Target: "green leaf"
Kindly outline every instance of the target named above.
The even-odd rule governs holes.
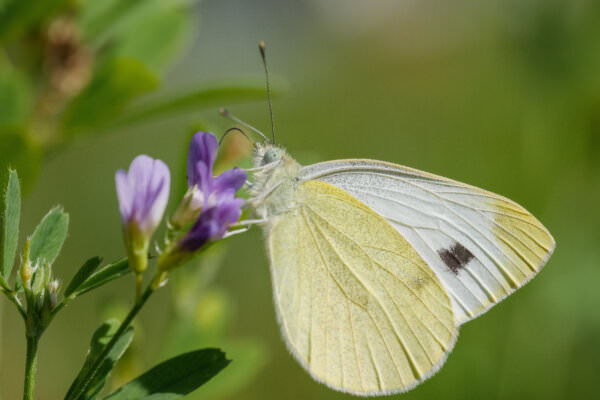
[[[119,115],[127,104],[136,97],[154,90],[158,87],[158,79],[151,71],[138,60],[126,58],[116,58],[101,66],[88,86],[70,103],[63,120],[63,128],[68,136],[73,136],[88,132],[103,126],[112,121]]]
[[[247,84],[207,87],[197,89],[169,96],[150,104],[133,108],[115,123],[117,125],[126,125],[152,119],[153,118],[164,117],[192,111],[199,111],[206,108],[217,107],[227,104],[246,102],[251,101],[262,100],[266,98],[266,91],[263,83],[259,85]]]
[[[71,295],[71,297],[76,297],[105,284],[113,280],[128,274],[130,270],[127,259],[123,259],[115,263],[107,265],[87,278],[84,282],[80,284],[76,290]]]
[[[35,265],[40,262],[44,262],[53,263],[58,255],[67,236],[69,217],[60,207],[55,207],[49,211],[36,228],[31,238],[30,255],[31,265]]]
[[[123,57],[130,57],[138,60],[157,73],[161,73],[174,61],[174,57],[185,45],[191,38],[194,31],[194,13],[190,11],[189,7],[184,7],[179,4],[154,0],[141,5],[131,15],[126,24],[122,24],[121,29],[117,29],[111,37],[111,42],[115,45],[110,49],[113,54]]]
[[[90,276],[96,269],[100,264],[102,260],[100,257],[94,257],[87,260],[74,276],[64,292],[64,297],[68,297],[76,291]]]
[[[135,10],[140,3],[151,2],[147,0],[146,1],[136,0],[117,0],[95,1],[91,0],[86,2],[82,15],[82,28],[86,37],[90,40],[98,40],[99,37],[106,37],[107,33],[113,26],[119,26],[124,18],[128,16],[132,10]]]
[[[16,170],[9,170],[8,183],[3,198],[0,219],[0,273],[6,282],[9,280],[12,270],[17,249],[21,206],[21,197],[20,186],[18,176]]]
[[[91,31],[94,29],[93,25],[100,19],[102,19],[107,13],[111,13],[113,8],[121,3],[125,3],[121,0],[106,0],[102,1],[90,0],[83,0],[80,5],[81,5],[78,11],[78,25],[83,36],[85,36],[86,42],[94,38],[92,37],[98,34]],[[113,18],[113,23],[115,22]]]
[[[133,340],[134,332],[133,327],[129,327],[121,336],[103,361],[88,385],[85,392],[77,397],[77,400],[91,400],[96,398],[104,385],[108,376],[116,363],[127,349]],[[116,319],[110,319],[102,324],[95,332],[90,343],[90,348],[82,369],[74,381],[66,394],[65,399],[69,398],[74,395],[74,391],[83,383],[83,379],[89,379],[88,374],[105,347],[110,341],[120,326],[120,322]]]
[[[262,371],[267,363],[267,346],[259,341],[249,338],[240,338],[242,339],[223,340],[223,345],[226,346],[228,355],[236,361],[223,372],[219,379],[211,383],[200,388],[190,399],[229,398],[236,398],[236,394],[242,393],[245,388],[249,386]]]
[[[170,400],[180,398],[192,392],[212,378],[227,366],[230,362],[221,350],[209,348],[182,354],[159,364],[140,376],[126,384],[105,398],[105,400],[129,400],[133,399],[140,400]]]

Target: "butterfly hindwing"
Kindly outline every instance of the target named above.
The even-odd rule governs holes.
[[[510,200],[487,191],[442,177],[393,164],[369,160],[341,160],[315,164],[302,169],[301,178],[308,181],[315,179],[333,185],[354,196],[384,218],[400,233],[405,237],[440,279],[452,299],[457,324],[464,323],[485,311],[528,281],[541,269],[553,251],[555,243],[551,235],[541,223],[522,207]]]
[[[275,299],[284,337],[291,351],[315,378],[337,389],[361,395],[401,392],[409,389],[435,372],[453,346],[457,333],[451,300],[439,279],[409,242],[383,218],[360,201],[337,187],[323,182],[307,181],[298,186],[294,194],[295,205],[286,212],[273,217],[266,227],[268,253],[270,258]]]

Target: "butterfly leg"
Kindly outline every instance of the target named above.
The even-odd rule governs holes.
[[[249,226],[267,222],[267,220],[265,219],[250,219],[246,220],[242,220],[230,226],[233,227],[239,227],[244,226],[251,227]]]
[[[264,223],[268,220],[264,219],[249,219],[247,220],[243,220],[236,223],[230,226],[230,228],[242,227],[244,227],[239,229],[235,229],[226,233],[224,237],[225,238],[239,234],[248,231],[251,227],[253,225]]]
[[[226,238],[243,233],[248,231],[251,227],[250,225],[240,229],[230,231],[225,234],[223,238],[225,239]]]

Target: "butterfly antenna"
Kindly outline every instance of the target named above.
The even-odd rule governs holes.
[[[230,113],[227,109],[223,108],[219,110],[220,114],[226,118],[241,125],[254,132],[260,135],[265,141],[270,142],[270,141],[262,132],[250,125],[244,122],[235,116]]]
[[[221,137],[219,141],[219,146],[221,146],[221,145],[226,137],[226,136],[232,132],[238,132],[242,134],[247,139],[252,143],[254,143],[252,141],[245,132],[241,129],[236,127],[233,127],[226,130]]]
[[[275,143],[275,138],[274,119],[272,106],[271,95],[270,80],[266,57],[265,45],[264,41],[259,41],[259,49],[261,56],[265,72],[266,79],[267,99],[270,117],[271,124],[272,138],[272,142]]]

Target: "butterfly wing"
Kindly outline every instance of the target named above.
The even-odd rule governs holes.
[[[266,227],[267,245],[271,265],[275,302],[283,333],[290,350],[314,378],[336,389],[360,395],[384,394],[405,391],[431,375],[438,369],[453,346],[457,334],[451,301],[440,281],[410,244],[385,220],[362,203],[336,187],[323,182],[309,181],[301,184],[294,194],[295,206],[285,213],[272,217]]]
[[[398,165],[372,160],[341,160],[315,164],[301,169],[301,180],[317,180],[331,184],[351,194],[387,220],[393,227],[405,237],[437,275],[452,298],[454,312],[457,324],[463,323],[484,312],[535,276],[551,255],[555,246],[554,239],[542,224],[526,210],[511,200],[487,191],[442,177]]]

